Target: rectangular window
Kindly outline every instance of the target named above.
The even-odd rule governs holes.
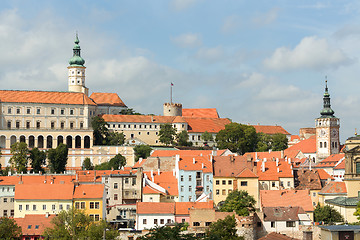
[[[3,216],[6,217],[7,217],[7,210],[3,210]]]
[[[99,221],[100,219],[98,214],[95,214],[95,221]]]
[[[271,228],[275,228],[275,222],[271,222]]]
[[[164,219],[160,219],[160,224],[164,224]]]
[[[90,202],[90,209],[94,209],[94,202]]]
[[[281,188],[282,187],[284,187],[283,182],[282,180],[280,183]]]
[[[216,189],[216,195],[219,195],[220,190],[218,189]]]
[[[7,203],[7,198],[4,198],[4,203]]]
[[[114,194],[114,200],[118,200],[118,194]]]
[[[26,109],[27,114],[31,114],[31,109],[29,108]]]
[[[133,186],[136,185],[136,178],[132,178],[132,184]]]
[[[95,209],[99,209],[99,202],[95,202]]]
[[[181,186],[180,189],[182,193],[184,190],[184,186]]]
[[[206,181],[210,181],[210,176],[208,175],[206,175]]]
[[[43,210],[46,210],[46,205],[44,205],[42,206]]]
[[[19,205],[19,210],[22,211],[22,205]]]
[[[192,176],[190,174],[188,178],[190,182],[191,180],[192,182]]]
[[[143,219],[143,224],[146,225],[147,223],[147,219]]]
[[[79,202],[75,202],[75,208],[78,209],[80,208],[80,203]]]
[[[81,209],[85,209],[85,202],[81,202]]]
[[[65,123],[63,122],[62,121],[60,125],[61,129],[65,129],[64,128]]]
[[[52,121],[51,124],[51,129],[54,129],[55,127],[55,122]]]
[[[51,110],[51,115],[54,115],[55,113],[55,109],[53,107]]]
[[[193,226],[200,226],[200,222],[193,222]]]
[[[9,107],[8,110],[8,114],[11,114],[12,110],[13,109]]]
[[[316,197],[316,192],[313,192],[313,197]]]
[[[114,189],[118,189],[118,183],[114,183]]]
[[[26,121],[26,128],[29,129],[30,127],[30,121]]]
[[[210,226],[211,224],[211,222],[205,222],[205,226]]]
[[[291,186],[291,182],[289,180],[287,183],[288,188],[289,187]]]
[[[37,114],[40,114],[41,113],[41,109],[39,108],[37,108]]]
[[[272,182],[272,187],[275,187],[276,183],[274,182]]]
[[[83,128],[84,123],[82,122],[80,122],[80,129],[84,129]]]
[[[63,205],[61,203],[59,206],[59,210],[63,210]]]
[[[65,109],[61,109],[60,114],[63,115],[65,114]]]
[[[74,110],[72,109],[70,109],[70,115],[74,115]]]
[[[18,121],[16,121],[16,128],[19,129],[20,127],[20,122]]]
[[[286,227],[295,227],[295,221],[286,221]]]
[[[7,121],[7,128],[10,129],[11,129],[11,121]]]
[[[73,129],[74,127],[74,123],[72,122],[70,122],[70,129]]]
[[[226,185],[226,180],[222,180],[222,185]]]
[[[16,111],[17,114],[20,114],[21,112],[20,108],[17,108]]]
[[[226,195],[226,190],[224,188],[222,191],[222,195]]]
[[[29,205],[26,205],[26,211],[29,211],[30,208]]]
[[[129,178],[125,178],[125,184],[128,184],[129,182]]]
[[[192,192],[192,186],[189,186],[189,192]]]
[[[84,115],[84,110],[82,109],[80,109],[80,115]]]
[[[247,181],[241,181],[241,186],[247,186],[248,185]]]
[[[38,121],[36,123],[36,128],[39,129],[41,125],[41,123],[42,122]]]
[[[182,174],[180,177],[180,181],[184,181],[184,176]]]
[[[228,180],[228,185],[232,185],[232,180]]]
[[[56,205],[54,203],[52,206],[52,210],[55,211],[56,209]]]
[[[36,211],[36,205],[33,205],[33,211]]]
[[[66,209],[69,210],[70,208],[70,204],[67,204],[67,205]]]
[[[158,220],[156,219],[154,219],[154,224],[157,225],[158,224]]]
[[[14,210],[12,210],[14,209],[10,210],[10,214],[13,218],[14,214]]]

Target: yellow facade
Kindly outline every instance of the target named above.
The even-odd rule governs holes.
[[[15,198],[14,207],[14,218],[22,218],[26,216],[24,215],[31,214],[57,214],[61,211],[64,210],[68,210],[71,208],[72,204],[72,199],[66,200],[16,200]]]
[[[77,209],[84,210],[85,214],[86,214],[92,217],[95,221],[100,221],[98,220],[104,219],[105,213],[103,210],[103,203],[102,199],[74,199],[73,201],[73,205],[74,209]]]

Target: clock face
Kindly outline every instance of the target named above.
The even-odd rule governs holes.
[[[337,136],[337,132],[334,128],[332,131],[332,136],[335,137]]]
[[[322,129],[320,131],[320,137],[325,137],[326,135],[326,130]]]

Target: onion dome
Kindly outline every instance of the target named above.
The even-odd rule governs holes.
[[[323,99],[323,108],[320,113],[321,114],[321,118],[332,118],[336,116],[334,116],[334,112],[331,108],[330,101],[330,94],[328,92],[327,81],[326,79],[326,84],[325,91]]]
[[[69,61],[70,66],[84,66],[85,62],[85,61],[80,55],[81,47],[80,49],[78,36],[76,33],[76,38],[74,42],[75,44],[73,50],[73,56]]]

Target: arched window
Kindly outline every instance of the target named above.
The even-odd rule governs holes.
[[[322,148],[322,142],[320,142],[320,148]]]
[[[68,148],[72,148],[72,136],[67,136],[66,139],[66,144]]]
[[[34,148],[35,146],[35,137],[33,136],[29,136],[29,148]]]
[[[44,148],[44,137],[40,135],[39,137],[38,135],[38,148]]]
[[[327,148],[327,142],[324,142],[324,148]]]
[[[11,136],[10,139],[10,146],[14,144],[15,142],[16,144],[17,138],[16,140],[16,136]]]
[[[84,148],[90,148],[90,137],[89,136],[85,136],[84,139]]]
[[[63,136],[58,136],[57,139],[57,146],[59,146],[62,142],[63,144]]]
[[[20,136],[20,142],[26,142],[26,139],[24,135]]]
[[[53,137],[49,135],[48,137],[47,135],[47,142],[46,147],[48,148],[52,148],[53,146]]]
[[[80,136],[76,136],[75,139],[75,148],[81,148],[81,137]]]
[[[0,148],[5,148],[6,146],[6,137],[5,136],[1,136],[0,139]]]

